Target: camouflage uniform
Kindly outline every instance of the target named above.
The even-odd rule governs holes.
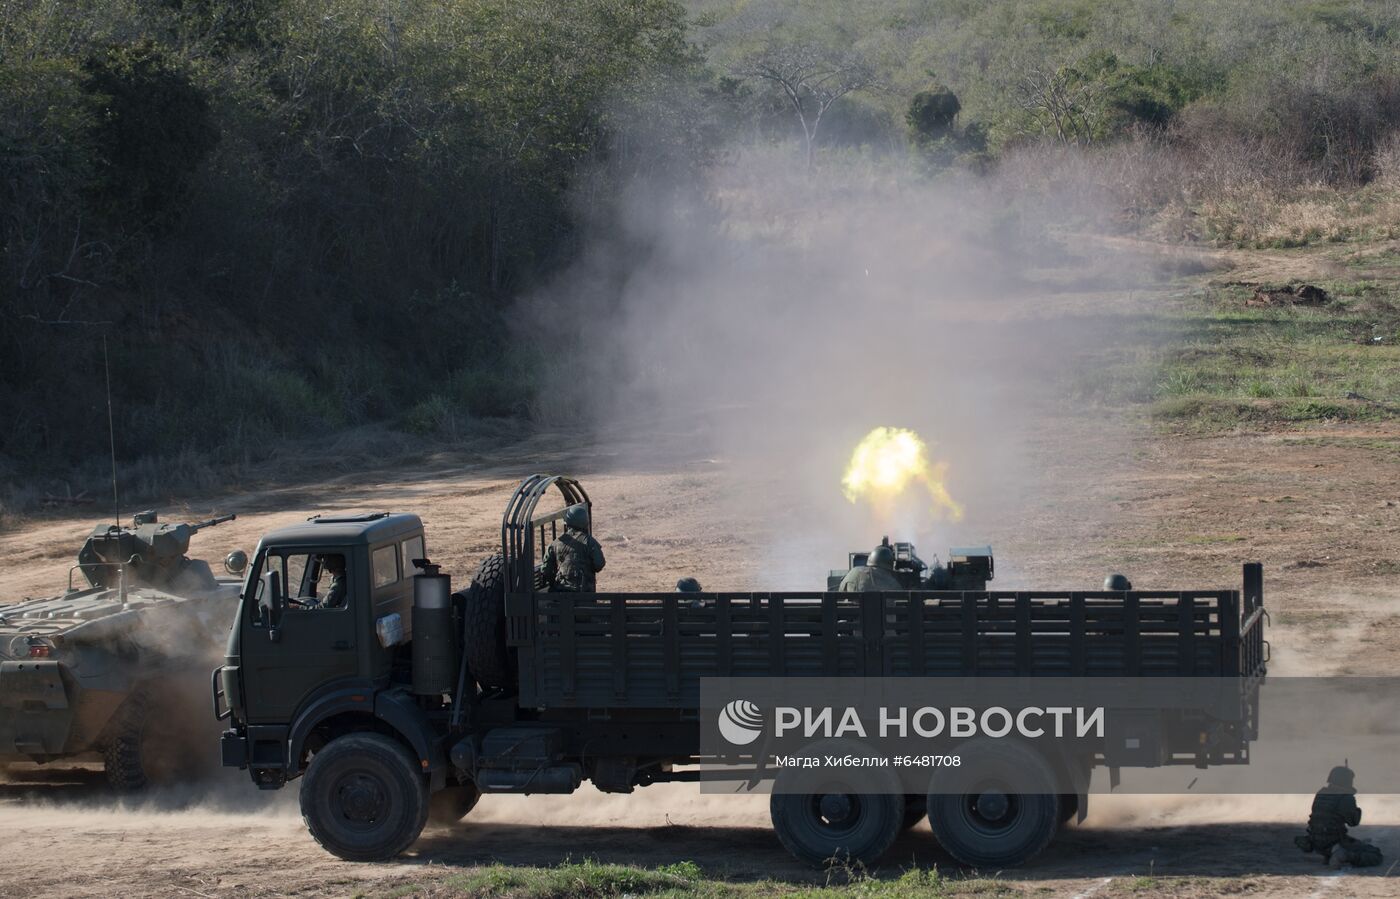
[[[1312,851],[1327,855],[1333,846],[1347,837],[1347,827],[1360,824],[1361,812],[1355,800],[1354,791],[1328,785],[1317,792],[1313,801],[1307,827],[1307,834],[1312,844]]]
[[[838,587],[838,592],[895,591],[906,589],[898,580],[892,571],[881,567],[867,566],[852,568],[843,578]]]
[[[321,608],[342,608],[346,603],[348,588],[345,570],[345,558],[338,554],[330,554],[321,556],[321,565],[323,570],[330,575],[330,581],[326,592],[320,603]]]
[[[541,572],[548,589],[555,592],[596,592],[596,573],[602,570],[605,564],[604,554],[599,543],[585,531],[569,527],[547,548]]]
[[[333,574],[323,604],[324,608],[341,608],[345,603],[347,588],[343,572],[341,573]]]

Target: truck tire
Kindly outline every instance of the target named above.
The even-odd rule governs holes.
[[[864,769],[853,772],[825,772],[787,768],[780,770],[770,801],[770,815],[778,839],[794,857],[817,868],[831,863],[871,865],[885,853],[902,830],[907,805],[896,778],[887,771]],[[860,751],[847,741],[833,741],[805,749],[802,754],[816,756]]]
[[[960,748],[959,755],[976,761],[976,790],[959,794],[939,793],[935,782],[927,798],[930,825],[940,845],[959,862],[977,869],[1000,869],[1022,864],[1041,852],[1055,836],[1060,824],[1060,796],[1052,791],[1056,782],[1053,769],[1040,753],[1022,744],[984,740]],[[1009,782],[1019,785],[1044,783],[1045,793],[1012,793],[1005,787]]]
[[[451,784],[431,796],[429,802],[428,821],[434,825],[445,826],[456,824],[466,817],[476,805],[480,797],[480,792],[472,782],[460,784]]]
[[[130,695],[121,705],[107,726],[102,745],[105,779],[114,791],[122,793],[136,792],[146,787],[149,782],[144,749],[149,703],[145,693],[139,691]]]
[[[487,557],[481,563],[465,598],[464,651],[473,677],[484,687],[510,688],[516,685],[516,652],[506,646],[506,624],[504,612],[505,575],[503,557],[498,553]]]
[[[314,839],[331,854],[348,861],[383,861],[399,855],[417,839],[426,824],[429,807],[428,787],[417,760],[400,744],[388,736],[371,733],[356,733],[336,738],[313,756],[300,789],[300,806],[303,820]]]

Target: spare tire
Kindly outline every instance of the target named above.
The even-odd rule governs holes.
[[[516,685],[516,651],[506,646],[506,623],[504,611],[505,569],[503,556],[497,552],[483,560],[465,597],[464,621],[464,650],[472,676],[484,687],[510,688]]]

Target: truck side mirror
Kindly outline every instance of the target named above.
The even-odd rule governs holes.
[[[283,607],[283,600],[280,573],[274,570],[270,570],[262,574],[260,595],[258,600],[260,616],[263,626],[268,627],[270,636],[273,642],[277,642],[276,628],[280,623],[280,619]]]

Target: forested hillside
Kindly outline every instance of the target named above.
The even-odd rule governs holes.
[[[1027,2],[948,0],[769,2],[622,0],[0,0],[0,479],[19,505],[39,495],[14,485],[49,484],[107,451],[104,341],[110,364],[119,457],[134,459],[197,453],[217,464],[253,461],[277,441],[378,422],[420,433],[483,417],[540,417],[530,371],[547,348],[511,326],[513,303],[566,267],[609,220],[609,205],[626,184],[702,185],[706,171],[750,143],[782,145],[813,178],[851,158],[915,160],[922,177],[1051,177],[1090,156],[1124,210],[1122,225],[1161,239],[1257,244],[1400,235],[1400,7],[1368,0],[1256,3],[1233,0]]]

